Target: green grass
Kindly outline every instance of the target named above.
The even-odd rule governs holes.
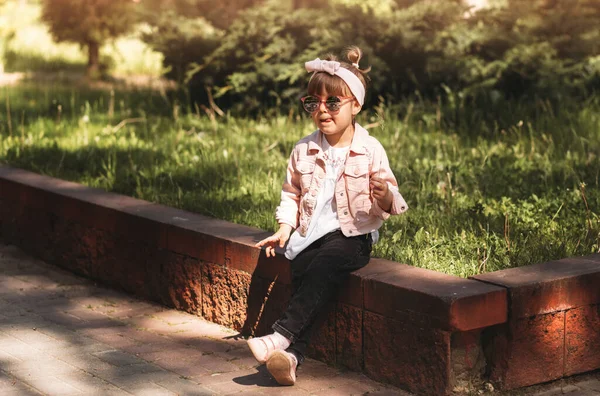
[[[382,104],[358,116],[361,124],[377,123],[369,131],[384,144],[403,195],[411,208],[406,215],[394,217],[384,224],[381,241],[375,246],[374,255],[463,277],[488,271],[598,252],[600,234],[600,103],[592,99],[585,101],[566,100],[555,106],[546,101],[482,103],[475,106],[457,108],[410,102],[389,106]],[[113,101],[108,91],[72,90],[58,86],[20,87],[2,88],[11,110],[10,128],[4,102],[0,114],[0,162],[147,200],[269,230],[277,229],[274,217],[287,159],[295,142],[313,130],[312,123],[296,110],[289,114],[247,119],[228,116],[211,121],[207,116],[181,107],[175,96],[148,91],[116,91]]]

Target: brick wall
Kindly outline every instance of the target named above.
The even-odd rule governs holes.
[[[529,385],[581,372],[600,368],[600,254],[508,270],[464,279],[381,259],[372,259],[369,265],[353,274],[344,289],[320,318],[310,353],[315,358],[365,373],[374,379],[387,382],[419,394],[449,394],[456,386],[489,379],[504,389]],[[44,176],[0,165],[0,238],[19,246],[51,263],[146,299],[202,316],[210,321],[231,327],[247,335],[264,335],[288,303],[291,291],[289,266],[280,249],[276,258],[267,258],[254,244],[270,233]]]

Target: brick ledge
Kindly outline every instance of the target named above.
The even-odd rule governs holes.
[[[414,392],[426,394],[447,394],[458,382],[471,381],[473,375],[490,379],[504,389],[529,385],[572,374],[600,368],[600,332],[598,328],[600,300],[600,254],[483,274],[465,279],[382,259],[372,259],[368,266],[354,273],[316,332],[312,357],[363,371],[376,380],[387,381]],[[275,259],[269,259],[253,244],[270,233],[264,231],[104,191],[6,166],[0,166],[0,236],[51,262],[83,275],[166,305],[202,315],[209,320],[249,333],[263,334],[284,308],[291,291],[289,266],[281,251]],[[545,343],[552,343],[550,352],[537,348]],[[381,359],[392,360],[392,366],[381,367]],[[381,349],[378,340],[386,340],[388,348]],[[548,338],[548,329],[553,329],[555,336]],[[530,367],[546,367],[538,372]]]

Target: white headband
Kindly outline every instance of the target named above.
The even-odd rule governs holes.
[[[332,75],[337,75],[346,83],[361,106],[364,104],[365,89],[364,86],[358,77],[351,71],[341,66],[340,62],[321,60],[317,57],[316,59],[305,63],[305,67],[308,72],[326,72]]]

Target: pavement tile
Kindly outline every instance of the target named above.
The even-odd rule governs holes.
[[[175,375],[171,377],[155,380],[155,383],[173,392],[177,393],[181,395],[192,396],[210,396],[214,395],[214,391],[208,389],[194,381],[185,378],[180,376]]]
[[[328,396],[362,395],[367,394],[372,391],[377,389],[372,385],[374,384],[364,383],[362,384],[357,382],[351,381],[346,381],[342,378],[338,378],[337,380],[331,381],[324,381],[327,385],[323,390],[311,392],[312,394]]]
[[[123,394],[123,390],[99,377],[85,373],[72,373],[74,374],[57,375],[56,378],[60,379],[73,387],[78,389],[86,395],[93,395],[116,394]]]
[[[119,334],[120,334],[134,340],[139,343],[172,343],[172,339],[162,335],[156,334],[150,331],[145,330],[136,328],[132,326],[124,326],[118,330]]]
[[[133,365],[121,366],[117,367],[113,366],[108,369],[94,371],[94,374],[103,379],[113,378],[116,376],[137,376],[150,373],[157,374],[167,372],[163,368],[157,365],[151,363],[143,362],[145,363],[131,364]]]
[[[46,327],[52,325],[52,323],[44,320],[42,316],[32,312],[30,312],[26,315],[9,317],[4,317],[4,320],[0,319],[0,331],[8,332],[25,328],[39,328]]]
[[[159,350],[160,351],[139,354],[139,357],[147,361],[155,362],[160,361],[167,361],[190,360],[195,360],[197,361],[203,359],[204,354],[203,356],[202,352],[186,346],[172,347],[171,348]]]
[[[60,360],[66,363],[75,367],[79,370],[95,375],[101,372],[105,372],[117,370],[115,366],[89,353],[79,353],[75,355],[69,354],[59,357]]]
[[[172,396],[177,395],[177,392],[170,391],[166,388],[154,382],[157,381],[164,377],[170,377],[173,375],[169,373],[150,373],[146,374],[123,376],[114,376],[110,378],[106,378],[106,380],[119,388],[136,395],[165,395]]]
[[[29,315],[30,311],[28,311],[25,309],[18,306],[17,306],[2,310],[3,315],[9,319],[16,317],[21,317]]]
[[[104,329],[98,329],[97,331],[91,330],[85,333],[95,340],[111,346],[112,347],[117,349],[121,349],[126,347],[138,345],[138,342],[126,336],[120,332],[112,330],[107,331]]]
[[[46,395],[66,396],[73,395],[82,395],[83,391],[74,387],[66,382],[56,377],[52,376],[48,376],[48,377],[32,379],[26,381],[29,385],[42,393]]]
[[[63,311],[56,311],[52,312],[48,312],[41,315],[47,321],[67,327],[73,330],[81,329],[89,327],[89,322]]]
[[[215,373],[199,377],[192,378],[203,386],[211,390],[220,394],[226,394],[251,390],[258,392],[267,387],[274,387],[278,385],[265,369],[264,371],[258,371],[254,370],[244,370],[236,372],[219,373]]]
[[[203,338],[200,334],[196,334],[194,337],[183,339],[176,338],[170,335],[168,338],[179,344],[190,348],[194,350],[201,351],[205,354],[227,354],[235,351],[236,354],[241,353],[239,348],[232,347],[232,346],[219,340],[214,339],[210,338]]]
[[[171,371],[185,377],[194,377],[204,375],[213,371],[203,366],[199,365],[187,360],[158,360],[153,363],[163,368],[163,369]]]
[[[41,301],[37,298],[32,301],[21,302],[21,307],[29,312],[34,312],[40,314],[50,312],[54,312],[58,310],[65,310],[73,308],[68,298],[66,297],[60,297],[58,298],[47,298]]]
[[[579,387],[571,384],[570,384],[562,386],[562,390],[563,394],[576,392],[581,390]]]
[[[412,394],[408,392],[397,389],[391,389],[381,388],[383,389],[376,390],[368,393],[368,396],[412,396]]]
[[[172,310],[165,310],[155,313],[153,316],[157,319],[171,325],[175,325],[182,324],[191,323],[195,321],[195,317],[189,314],[183,312]]]
[[[101,352],[93,353],[93,355],[110,364],[119,367],[128,365],[146,363],[140,358],[125,352],[117,350],[110,350]]]
[[[52,350],[47,352],[50,355],[61,359],[66,356],[75,356],[83,354],[89,354],[107,351],[115,349],[110,346],[105,344],[94,340],[92,340],[88,343],[70,343],[68,347],[61,349]]]
[[[32,388],[29,388],[25,389],[11,390],[3,391],[2,396],[38,396],[43,395],[42,393]]]
[[[119,309],[114,310],[113,312],[107,313],[107,315],[114,318],[123,320],[137,317],[141,317],[147,315],[151,315],[165,308],[163,308],[147,303],[137,303],[123,302],[119,305]]]
[[[201,368],[200,373],[204,371],[211,372],[231,372],[240,370],[240,367],[220,357],[213,354],[207,354],[192,348],[185,348],[180,348],[156,352],[139,354],[141,358],[159,365],[165,368],[186,376],[194,376],[199,374],[194,371]]]
[[[600,392],[600,379],[591,379],[593,380],[588,380],[581,382],[578,383],[578,386],[585,389],[592,390],[598,392]]]
[[[290,387],[282,386],[278,385],[268,388],[260,388],[260,392],[265,395],[271,395],[292,396],[307,396],[312,394],[296,386]]]
[[[0,340],[0,352],[7,353],[21,360],[34,359],[38,358],[41,354],[40,351],[30,346],[14,337],[8,335],[4,335]]]
[[[554,396],[561,395],[563,394],[562,387],[554,387],[552,388],[547,390],[541,391],[537,393],[532,393],[533,395],[538,396]]]
[[[324,363],[312,360],[306,360],[304,364],[299,367],[297,372],[299,376],[304,375],[311,376],[317,378],[329,378],[334,377],[338,375],[337,371],[333,368],[329,366]]]
[[[0,351],[0,369],[5,368],[9,365],[19,364],[22,360],[8,353]]]
[[[53,342],[57,342],[57,340],[47,335],[42,332],[37,331],[37,326],[32,328],[11,329],[4,332],[34,348],[39,349],[37,345],[45,345]]]
[[[96,342],[94,339],[90,338],[78,333],[72,329],[67,326],[62,325],[54,323],[50,323],[49,325],[41,328],[37,328],[36,332],[37,331],[46,335],[53,338],[53,339],[67,342],[73,345],[81,346],[90,344]]]
[[[18,249],[0,244],[0,396],[69,394],[102,395],[223,395],[228,394],[261,395],[397,395],[410,396],[407,392],[372,381],[361,374],[333,368],[323,363],[309,359],[298,369],[298,381],[295,387],[281,387],[274,380],[263,365],[258,365],[247,348],[246,340],[234,331],[196,316],[137,299],[117,291],[97,286],[92,282],[31,258]],[[600,395],[600,373],[534,387],[536,392],[558,392],[573,395]],[[37,387],[42,393],[30,387],[27,383]]]
[[[20,380],[25,381],[38,378],[70,373],[78,369],[73,366],[58,359],[50,358],[45,358],[38,356],[38,357],[24,361],[14,365],[10,365],[8,371],[11,375]]]
[[[21,389],[29,389],[29,386],[28,386],[19,380],[1,371],[0,372],[0,394],[4,394],[4,392],[13,391]]]
[[[140,356],[143,354],[148,354],[162,351],[173,347],[173,344],[169,342],[157,343],[143,343],[139,342],[133,345],[121,347],[123,351],[131,354],[136,356]]]
[[[315,393],[329,388],[329,384],[321,378],[317,378],[312,376],[304,375],[297,372],[297,381],[296,386],[305,390],[311,393]]]

